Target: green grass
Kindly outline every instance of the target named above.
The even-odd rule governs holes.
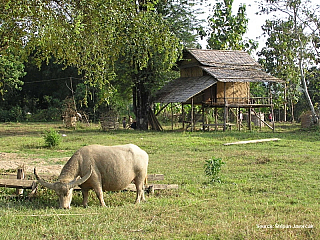
[[[52,191],[42,188],[34,199],[12,197],[13,189],[0,188],[0,239],[320,239],[320,201],[319,186],[320,176],[319,149],[320,131],[301,131],[298,125],[285,125],[277,127],[277,132],[273,133],[269,130],[248,132],[243,131],[213,132],[144,132],[124,130],[101,132],[97,126],[75,130],[64,129],[60,123],[31,123],[27,124],[11,123],[0,125],[0,153],[15,153],[29,160],[40,158],[52,165],[50,159],[69,157],[81,146],[92,144],[112,145],[130,143],[136,144],[148,152],[150,159],[148,173],[161,173],[165,175],[164,183],[179,184],[179,190],[158,191],[153,195],[146,196],[147,201],[139,205],[134,205],[135,193],[125,192],[105,193],[106,208],[101,208],[93,192],[90,194],[89,208],[85,209],[81,206],[82,197],[80,193],[74,193],[71,211],[58,209],[58,200]],[[213,157],[221,158],[224,163],[219,174],[222,183],[211,184],[204,172],[205,161]],[[66,135],[58,148],[49,149],[44,146],[43,133],[52,128]],[[222,146],[226,142],[279,137],[281,141],[242,145]],[[313,228],[292,228],[296,225],[307,225],[312,224]]]

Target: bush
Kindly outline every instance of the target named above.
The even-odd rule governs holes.
[[[17,106],[13,106],[10,110],[5,110],[7,109],[0,108],[0,121],[3,122],[20,122],[24,120],[24,115],[22,110],[21,107]]]
[[[56,131],[52,129],[50,130],[45,132],[44,141],[45,139],[45,145],[48,147],[52,147],[59,146],[61,142],[62,139],[59,133]]]
[[[207,160],[206,161],[204,168],[205,166],[205,174],[210,178],[210,182],[216,182],[221,183],[220,177],[218,175],[221,169],[221,166],[226,163],[224,163],[221,158],[216,158],[212,157],[211,159]]]

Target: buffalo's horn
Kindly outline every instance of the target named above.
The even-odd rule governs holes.
[[[43,179],[39,177],[36,171],[36,168],[34,168],[34,174],[39,183],[45,187],[49,188],[50,189],[55,189],[54,184],[44,181]]]
[[[92,167],[90,164],[90,169],[88,173],[84,176],[81,178],[77,180],[76,179],[70,182],[68,185],[69,188],[73,188],[82,184],[88,180],[91,176],[92,172]]]

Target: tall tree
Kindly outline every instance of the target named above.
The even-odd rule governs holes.
[[[0,3],[0,12],[1,16],[0,33],[4,37],[0,39],[0,50],[2,54],[8,46],[15,46],[25,51],[24,57],[32,52],[39,66],[44,62],[48,62],[52,55],[57,63],[76,67],[85,79],[85,83],[94,88],[108,90],[110,80],[114,80],[114,63],[120,57],[127,56],[121,59],[126,62],[131,76],[133,76],[136,93],[137,110],[137,114],[141,121],[141,128],[145,129],[145,114],[143,109],[150,101],[150,90],[147,85],[152,85],[154,76],[158,74],[159,68],[164,70],[171,67],[176,60],[179,47],[179,42],[169,29],[166,22],[156,13],[154,8],[156,1],[140,0],[142,1],[113,0],[109,1],[99,0],[76,1],[66,0],[43,0],[17,1],[5,0]],[[145,79],[149,79],[151,83],[145,84]],[[141,74],[143,69],[147,70]]]
[[[237,14],[233,16],[232,10],[233,0],[217,0],[217,2],[213,8],[213,15],[210,17],[208,19],[211,30],[210,36],[208,39],[208,49],[233,50],[242,50],[251,51],[257,48],[257,42],[250,40],[244,40],[243,37],[247,30],[248,20],[246,16],[246,5],[242,4],[239,6]]]
[[[195,16],[196,11],[191,8],[191,1],[181,0],[159,0],[153,7],[154,11],[140,11],[139,14],[143,16],[142,20],[136,16],[127,27],[127,31],[137,32],[133,39],[128,37],[127,41],[127,45],[124,49],[124,56],[119,59],[117,66],[117,74],[127,86],[132,88],[133,104],[138,129],[144,130],[148,130],[148,116],[152,101],[152,96],[155,91],[173,76],[172,69],[183,47],[195,47],[197,39],[197,31],[200,25]],[[145,56],[145,66],[136,61],[137,55],[141,55]]]
[[[202,35],[198,33],[202,30],[202,24],[205,20],[199,20],[198,17],[199,15],[203,14],[203,10],[197,7],[207,1],[193,0],[158,0],[155,6],[156,12],[162,16],[166,21],[169,27],[170,31],[174,33],[175,35],[186,48],[193,48],[198,46],[197,42],[199,37]]]
[[[265,45],[258,54],[259,58],[259,62],[265,69],[269,73],[285,81],[286,85],[280,84],[272,84],[272,91],[275,95],[274,102],[276,108],[284,108],[284,119],[286,122],[286,116],[287,102],[291,109],[292,122],[294,120],[294,105],[297,103],[300,93],[297,88],[300,78],[299,69],[296,63],[300,53],[296,50],[300,47],[299,41],[295,40],[294,25],[293,21],[277,20],[272,21],[268,19],[262,29],[268,37]]]
[[[318,122],[318,117],[316,113],[311,99],[308,90],[305,72],[308,67],[316,65],[319,58],[319,45],[318,45],[320,37],[319,18],[319,12],[315,8],[310,5],[311,1],[307,0],[303,1],[299,0],[266,0],[266,4],[261,2],[261,11],[267,13],[274,11],[279,11],[287,15],[287,20],[293,24],[293,26],[290,32],[285,32],[282,34],[290,34],[292,38],[290,42],[295,42],[299,45],[295,49],[298,54],[294,56],[295,66],[299,68],[300,83],[301,85],[310,109],[312,113],[314,122]]]
[[[161,16],[154,12],[140,12],[137,16],[133,16],[131,20],[131,24],[127,25],[127,31],[132,33],[126,40],[126,45],[123,49],[123,56],[118,63],[118,69],[117,73],[124,79],[126,80],[128,86],[131,86],[132,90],[134,111],[137,123],[137,128],[141,130],[148,130],[148,115],[150,110],[152,99],[152,93],[159,85],[159,79],[162,74],[170,70],[175,63],[181,48],[179,41],[171,32],[165,23],[166,23]],[[128,35],[125,31],[123,34]]]

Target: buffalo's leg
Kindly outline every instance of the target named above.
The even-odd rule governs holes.
[[[88,207],[88,194],[89,190],[87,189],[82,189],[83,201],[83,205],[85,208]]]
[[[136,180],[135,178],[136,193],[137,192],[136,196],[136,200],[135,204],[140,203],[140,201],[145,201],[144,190],[144,178],[143,180],[141,179]]]
[[[104,207],[106,206],[103,196],[103,194],[102,187],[95,187],[94,190],[100,202],[100,205]]]

